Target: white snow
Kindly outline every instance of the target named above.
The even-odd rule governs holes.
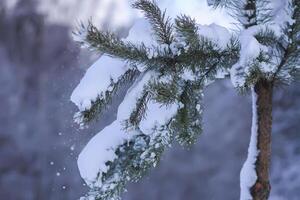
[[[87,184],[91,187],[97,184],[97,186],[101,186],[101,174],[107,172],[108,168],[105,163],[108,161],[113,161],[117,157],[115,153],[116,148],[120,145],[124,143],[124,142],[135,134],[131,132],[129,133],[125,133],[124,128],[119,121],[114,121],[113,123],[106,127],[99,133],[94,136],[88,143],[82,151],[79,156],[77,161],[80,174]]]
[[[251,135],[250,142],[248,150],[248,156],[242,168],[240,175],[240,187],[241,189],[240,200],[251,200],[253,199],[250,192],[250,188],[254,185],[257,179],[256,168],[255,170],[255,165],[259,151],[257,148],[257,139],[258,135],[257,118],[257,95],[253,87],[252,88],[252,120]]]
[[[222,26],[213,23],[209,25],[199,25],[198,28],[199,26],[198,34],[205,37],[210,39],[220,46],[220,47],[225,48],[230,40],[231,36],[231,35],[228,30],[228,29]]]
[[[283,31],[286,25],[288,24],[292,24],[294,23],[294,19],[292,19],[292,14],[293,10],[290,5],[291,5],[292,1],[290,0],[274,0],[270,1],[270,8],[272,11],[272,19],[273,23],[270,24],[270,26],[277,36],[280,37],[285,34]]]
[[[148,111],[145,119],[142,120],[139,127],[140,127],[141,131],[147,134],[152,134],[153,132],[153,128],[158,127],[167,123],[170,119],[172,117],[176,114],[178,109],[178,105],[177,104],[173,104],[168,106],[162,106],[159,104],[153,101],[150,101],[148,104]]]
[[[268,52],[268,48],[265,46],[259,43],[255,37],[255,35],[265,27],[261,26],[257,25],[258,26],[253,26],[249,28],[242,31],[241,32],[239,36],[239,40],[241,45],[240,56],[239,62],[232,66],[230,74],[231,74],[231,80],[234,87],[240,87],[244,85],[246,77],[251,70],[256,58],[260,55],[260,53]],[[270,69],[268,65],[263,63],[260,65],[260,69],[264,72],[266,72],[274,69]]]
[[[100,94],[108,89],[112,81],[110,80],[117,81],[119,77],[125,73],[128,68],[124,62],[114,58],[109,57],[104,55],[99,59],[89,68],[77,87],[76,87],[71,96],[71,101],[76,104],[80,111],[90,108],[91,102],[95,100]]]
[[[152,36],[152,29],[149,23],[145,18],[141,17],[136,19],[134,23],[129,32],[129,33],[128,37],[124,40],[135,43],[139,43],[143,42],[145,45],[149,46],[154,45],[154,40]]]
[[[148,73],[142,74],[139,78],[134,84],[128,91],[123,101],[120,105],[118,109],[117,118],[119,120],[125,120],[129,119],[131,113],[135,108],[136,104],[136,100],[140,97],[143,91],[145,84],[146,84],[153,78],[154,78],[155,73],[149,72]]]
[[[196,19],[196,22],[199,24],[208,25],[214,23],[226,27],[233,27],[233,26],[232,22],[236,21],[230,17],[226,12],[224,9],[213,9],[209,7],[206,0],[190,0],[186,1],[180,0],[159,0],[161,1],[157,1],[161,9],[167,9],[167,14],[174,18],[180,14],[185,14],[190,16]]]

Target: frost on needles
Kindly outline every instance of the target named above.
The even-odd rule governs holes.
[[[239,28],[231,34],[227,29],[216,24],[206,25],[200,25],[192,17],[185,15],[180,15],[173,19],[169,18],[166,12],[161,10],[155,1],[145,0],[137,0],[132,3],[132,7],[141,11],[149,23],[152,37],[148,37],[147,31],[139,35],[144,39],[139,42],[135,41],[135,35],[142,29],[137,19],[127,38],[120,38],[115,32],[99,29],[91,23],[80,26],[74,34],[74,39],[84,47],[103,54],[97,62],[90,67],[81,81],[72,94],[71,99],[78,107],[79,111],[75,116],[76,122],[83,126],[96,119],[111,103],[113,98],[122,90],[128,88],[125,98],[118,108],[116,120],[94,136],[79,155],[78,164],[81,175],[90,188],[90,192],[81,200],[117,200],[125,189],[126,183],[137,181],[153,167],[157,165],[165,149],[175,142],[185,146],[193,145],[202,131],[203,95],[203,89],[217,79],[230,77],[235,88],[242,92],[250,88],[255,92],[255,86],[262,80],[273,84],[288,83],[297,78],[299,73],[299,64],[300,2],[295,0],[276,0],[272,1],[264,0],[210,0],[209,4],[215,7],[223,7],[228,10],[237,22]],[[242,189],[241,200],[249,199],[251,184]],[[255,171],[254,166],[243,166],[246,168]],[[252,136],[259,135],[252,132]],[[251,141],[257,141],[256,137]]]

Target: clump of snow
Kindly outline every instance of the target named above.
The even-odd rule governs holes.
[[[287,24],[292,25],[294,23],[294,19],[292,19],[293,8],[291,7],[292,3],[292,1],[290,0],[273,0],[268,3],[270,4],[269,6],[272,11],[272,22],[274,22],[270,24],[270,26],[277,36],[280,37],[285,34],[284,32],[284,28],[285,28]]]
[[[104,55],[99,59],[89,68],[77,87],[76,87],[71,96],[71,101],[77,105],[80,111],[90,108],[91,102],[95,100],[100,94],[108,89],[112,81],[117,81],[119,77],[125,73],[128,68],[124,62],[114,58]]]
[[[129,32],[129,34],[126,39],[126,41],[137,43],[139,43],[143,42],[145,45],[150,46],[154,44],[152,34],[152,30],[151,26],[148,21],[144,18],[136,18],[135,22],[134,23]]]
[[[252,200],[253,198],[250,191],[251,188],[255,183],[257,179],[256,167],[255,165],[259,151],[257,147],[258,128],[257,125],[258,121],[257,116],[257,95],[253,87],[252,88],[252,120],[251,135],[250,142],[248,150],[248,156],[242,168],[240,175],[240,187],[241,189],[240,200]]]
[[[180,78],[187,81],[192,80],[190,81],[195,81],[195,77],[196,78],[193,72],[189,69],[185,69],[180,77],[182,77]]]
[[[199,31],[198,29],[198,33],[199,35],[210,39],[220,46],[221,48],[225,48],[230,40],[231,36],[231,35],[227,28],[224,27],[216,24],[214,23],[213,23],[209,25],[198,25]]]
[[[170,119],[170,118],[176,114],[178,109],[178,105],[174,104],[173,104],[166,106],[160,106],[162,105],[153,101],[150,101],[148,104],[148,111],[145,119],[142,120],[139,127],[143,133],[149,134],[153,133],[153,129],[154,127],[158,127],[167,123]]]
[[[120,105],[118,109],[117,118],[119,120],[124,120],[129,119],[131,113],[135,108],[137,99],[140,98],[145,86],[148,82],[154,78],[155,74],[156,73],[150,72],[149,72],[142,74],[139,78],[134,84],[128,91],[123,101]]]
[[[268,48],[265,46],[259,43],[255,37],[255,35],[259,33],[259,31],[261,31],[263,27],[258,25],[257,26],[253,26],[249,28],[242,31],[241,32],[239,36],[239,40],[241,45],[240,56],[239,62],[232,66],[230,74],[231,74],[231,78],[232,84],[236,87],[242,87],[245,83],[245,81],[246,77],[251,70],[254,62],[256,58],[261,54],[259,53],[268,52]],[[268,71],[271,71],[267,67],[263,67],[261,71],[265,71],[264,68]],[[264,66],[266,65],[262,65],[260,66]]]
[[[140,127],[141,131],[146,134],[152,134],[152,130],[155,126],[164,125],[170,118],[176,114],[178,106],[174,104],[167,106],[162,106],[158,103],[151,100],[147,105],[147,109],[146,118],[141,120]],[[136,82],[129,90],[126,95],[123,101],[120,105],[118,109],[117,120],[122,121],[129,119],[131,112],[135,109],[137,100],[141,95],[144,89],[146,84],[155,79],[157,74],[153,72],[147,72],[146,74],[142,75],[142,77],[138,80]]]
[[[107,161],[112,161],[117,158],[115,151],[118,146],[122,144],[136,133],[128,133],[130,134],[124,132],[124,128],[119,121],[116,121],[106,127],[99,133],[92,138],[85,147],[80,154],[78,158],[78,166],[81,176],[90,187],[94,186],[96,183],[98,187],[101,186],[101,174],[107,172],[109,168],[106,164]]]

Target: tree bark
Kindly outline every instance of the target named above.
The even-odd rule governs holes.
[[[251,187],[251,193],[254,200],[267,200],[269,196],[271,188],[269,178],[269,174],[271,155],[271,144],[272,122],[272,105],[273,87],[273,83],[266,80],[261,80],[255,85],[254,89],[257,96],[256,106],[257,116],[257,144],[258,154],[255,166],[257,177],[256,183]]]

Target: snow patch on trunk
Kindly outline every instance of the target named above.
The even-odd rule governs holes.
[[[252,92],[252,122],[251,135],[250,142],[248,150],[248,156],[242,168],[240,175],[240,187],[241,189],[240,200],[252,200],[253,198],[250,190],[251,188],[255,183],[257,179],[256,167],[255,165],[259,151],[257,148],[258,127],[257,124],[258,123],[257,118],[257,95],[254,89],[254,87],[253,86],[251,90]]]

